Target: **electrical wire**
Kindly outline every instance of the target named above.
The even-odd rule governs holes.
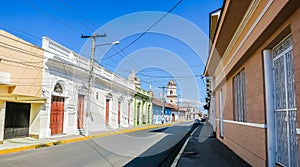
[[[158,20],[150,27],[143,33],[145,34],[141,34],[140,37],[138,37],[134,43],[138,41],[137,40],[147,33],[151,29],[163,19],[180,4],[183,0],[180,1],[174,6],[163,16]],[[97,28],[97,26],[83,16],[72,7],[68,4],[62,0],[59,1],[68,8],[79,16],[81,17],[92,25]],[[118,45],[117,47],[121,50],[117,51],[114,48],[112,49],[116,51],[116,55],[117,54],[123,53],[127,58],[128,56],[128,54],[124,52],[124,47],[122,50]],[[136,66],[139,70],[140,68],[133,60],[129,58],[130,63],[134,66]],[[118,63],[111,57],[111,59],[109,60],[111,60],[116,64]],[[108,65],[112,67],[114,67],[115,66],[109,65],[107,62],[106,65]],[[101,28],[100,31],[104,32]],[[106,59],[102,59],[102,61],[104,60]]]
[[[61,3],[72,11],[83,19],[87,22],[93,26],[95,27],[93,28],[97,28],[99,27],[95,25],[95,24],[85,17],[78,12],[67,3],[62,0],[59,0]]]
[[[82,22],[68,13],[68,12],[61,8],[57,5],[51,1],[50,0],[46,0],[46,2],[47,2],[54,7],[59,10],[63,13],[65,14],[77,22],[84,27],[92,31],[94,31],[94,29],[93,29]]]
[[[74,28],[71,26],[56,18],[44,10],[42,8],[38,7],[32,3],[26,0],[22,0],[23,2],[30,6],[34,9],[46,15],[55,21],[63,25],[73,31],[79,34],[82,34],[82,32],[81,32],[75,28]]]
[[[161,17],[156,21],[142,33],[134,40],[130,43],[124,47],[118,52],[103,59],[103,60],[108,59],[117,55],[121,52],[123,51],[135,43],[145,35],[155,26],[160,22],[170,13],[179,5],[184,1],[182,0],[179,1],[169,10]]]

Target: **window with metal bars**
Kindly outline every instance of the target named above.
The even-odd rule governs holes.
[[[244,69],[238,73],[233,79],[233,98],[234,120],[236,121],[245,122],[247,121],[246,102],[246,92],[245,71]]]

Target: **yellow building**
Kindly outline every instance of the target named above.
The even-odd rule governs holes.
[[[5,139],[31,136],[38,137],[40,129],[39,126],[39,115],[41,108],[45,102],[45,100],[42,96],[42,87],[43,65],[43,50],[40,48],[0,29],[0,144]]]

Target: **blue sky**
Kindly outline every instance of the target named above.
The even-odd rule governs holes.
[[[107,32],[107,38],[103,39],[97,39],[97,43],[101,44],[115,40],[121,40],[121,45],[110,47],[98,47],[95,55],[96,61],[108,69],[124,77],[128,75],[131,69],[135,69],[139,77],[141,78],[142,88],[148,90],[150,84],[158,97],[161,92],[157,87],[166,85],[169,79],[173,79],[179,83],[179,93],[182,98],[197,100],[204,100],[204,85],[201,77],[205,64],[205,57],[207,57],[209,24],[209,13],[221,7],[224,0],[184,0],[168,15],[155,26],[145,35],[120,53],[120,50],[136,39],[145,30],[172,8],[179,1],[165,0],[164,1],[158,0],[112,0],[108,1],[92,0],[3,0],[0,9],[0,28],[5,30],[38,46],[41,46],[42,36],[46,36],[70,49],[89,58],[89,45],[90,41],[80,38],[81,34],[90,35],[96,32]],[[196,86],[189,86],[190,82],[195,82]],[[122,32],[127,32],[132,34],[122,34]],[[130,29],[137,29],[131,33]]]

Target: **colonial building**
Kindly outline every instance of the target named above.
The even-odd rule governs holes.
[[[158,98],[153,98],[152,102],[153,106],[153,124],[169,123],[172,122],[177,121],[179,117],[178,116],[178,109],[177,105],[169,103],[164,103],[163,100],[157,99]]]
[[[220,16],[213,25],[217,25],[215,30],[211,29],[213,36],[208,59],[205,70],[204,75],[210,78],[211,86],[211,96],[209,108],[209,112],[212,123],[215,127],[217,138],[250,164],[253,166],[298,166],[300,158],[299,154],[300,114],[297,109],[300,105],[300,0],[291,0],[287,1],[277,0],[225,0]]]
[[[40,115],[41,119],[41,137],[49,137],[53,135],[61,135],[82,134],[87,135],[87,132],[103,130],[108,130],[112,128],[126,127],[133,124],[133,98],[136,91],[134,85],[114,74],[97,64],[94,65],[94,70],[92,80],[92,84],[90,92],[88,90],[88,85],[90,66],[90,61],[50,39],[43,36],[43,45],[45,61],[44,66],[43,84],[44,98],[48,99],[45,105],[45,111]]]
[[[134,116],[133,114],[134,120],[134,126],[145,125],[153,124],[152,123],[152,118],[153,114],[152,109],[152,101],[153,95],[152,91],[146,91],[140,88],[140,80],[138,76],[136,74],[134,70],[132,70],[130,75],[127,77],[127,81],[131,82],[130,83],[135,85],[135,88],[136,92],[134,96]]]
[[[36,46],[2,30],[0,30],[0,144],[5,139],[20,137],[39,137],[39,130],[41,122],[40,117],[41,113],[44,109],[45,100],[42,96],[43,60],[43,50]]]
[[[152,94],[149,92],[142,89],[138,87],[136,87],[136,93],[134,96],[134,125],[136,126],[143,125],[147,125],[152,124]]]

